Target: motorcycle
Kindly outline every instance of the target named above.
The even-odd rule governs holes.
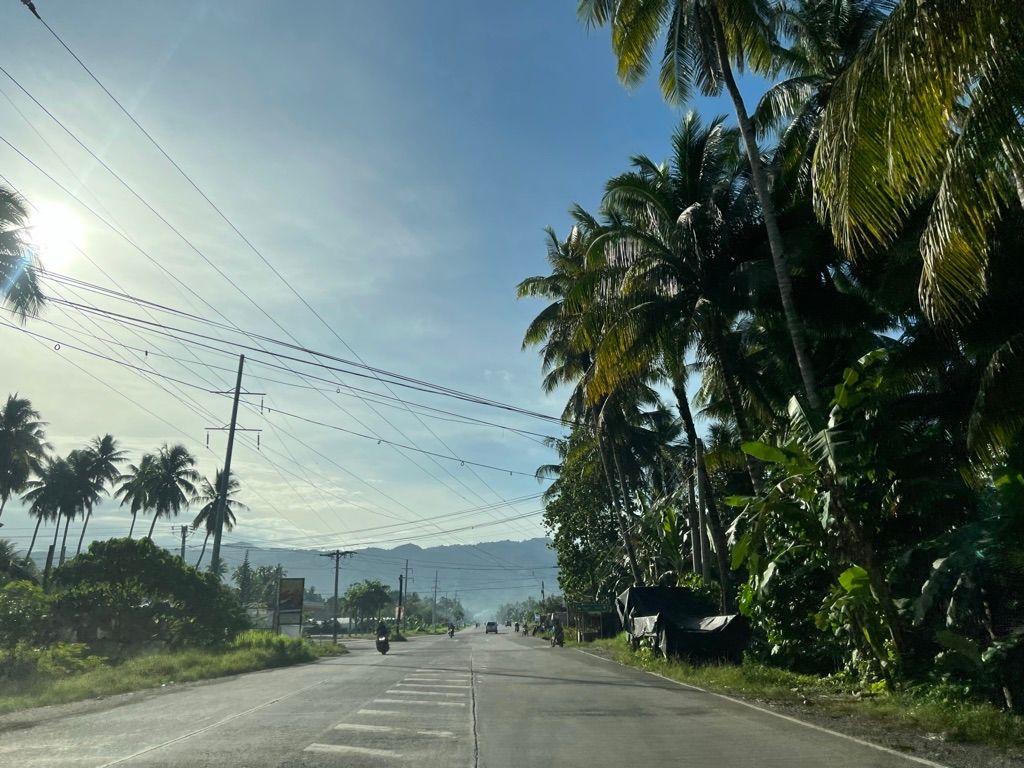
[[[449,627],[448,634],[449,638],[454,638],[455,631],[454,627],[450,628]]]
[[[382,635],[377,637],[376,644],[376,650],[380,652],[382,655],[386,655],[389,650],[389,639],[386,635]]]
[[[551,637],[550,642],[552,647],[564,647],[564,634],[560,632],[555,632]]]

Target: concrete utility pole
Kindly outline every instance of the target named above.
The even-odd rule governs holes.
[[[179,526],[181,538],[180,553],[181,558],[184,562],[185,558],[186,539],[188,532],[188,527],[183,525]]]
[[[214,539],[211,560],[211,572],[219,577],[220,571],[220,556],[222,532],[225,515],[226,501],[229,483],[231,462],[236,425],[244,362],[244,355],[240,355],[233,401],[224,466],[220,486],[218,492],[215,516]]]
[[[334,562],[334,592],[332,616],[332,629],[333,643],[337,645],[338,627],[338,596],[339,582],[340,562],[342,557],[350,556],[356,554],[354,551],[345,551],[335,550],[328,553],[321,553],[320,556],[333,558]]]
[[[544,583],[545,582],[541,581],[541,605],[543,611],[543,604],[545,600],[545,588]]]
[[[409,588],[409,562],[407,558],[405,561],[404,588],[406,597],[405,602],[407,605],[408,601],[407,597]],[[400,613],[399,626],[399,632],[406,624],[405,614],[404,610]]]
[[[401,624],[403,613],[403,601],[404,579],[403,574],[399,574],[398,578],[399,582],[398,607],[398,613],[396,617],[396,630],[399,635],[401,631]]]
[[[437,600],[438,578],[438,572],[436,569],[435,574],[435,578],[433,591],[433,595],[431,619],[431,625],[432,627],[436,625],[436,606]]]

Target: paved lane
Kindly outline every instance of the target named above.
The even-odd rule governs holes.
[[[917,763],[843,739],[695,690],[570,649],[552,647],[535,639],[506,635],[490,636],[473,643],[479,718],[480,765],[489,768],[511,766],[568,765],[592,768],[621,768],[625,766],[681,766],[697,768],[913,768]]]
[[[390,768],[408,765],[436,768],[556,765],[619,768],[624,765],[785,768],[908,768],[915,764],[898,755],[889,754],[572,650],[554,649],[537,639],[469,630],[454,638],[432,637],[394,644],[387,658],[376,653],[369,642],[353,642],[351,654],[312,665],[257,673],[173,690],[115,697],[107,701],[38,710],[0,718],[0,765],[27,768],[105,768],[113,766],[292,768]]]

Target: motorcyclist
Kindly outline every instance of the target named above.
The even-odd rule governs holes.
[[[560,645],[564,645],[564,630],[559,620],[556,619],[554,623],[553,634],[553,638],[556,644]]]
[[[389,635],[389,629],[385,622],[382,619],[377,626],[376,635],[378,638],[382,637],[387,638]]]
[[[454,637],[455,628],[454,624],[450,621],[448,624],[448,633],[450,637]]]
[[[519,631],[519,622],[516,622],[514,625],[514,631],[517,635]]]

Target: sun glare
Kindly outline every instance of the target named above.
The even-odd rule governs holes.
[[[28,230],[29,239],[45,269],[56,272],[63,271],[70,264],[82,243],[83,227],[75,213],[63,205],[52,203],[39,203],[30,218]]]

